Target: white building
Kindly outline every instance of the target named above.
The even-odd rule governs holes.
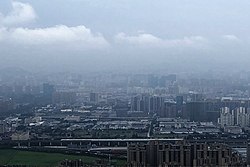
[[[220,117],[218,121],[218,122],[222,127],[227,126],[235,125],[234,124],[234,113],[231,111],[230,110],[228,107],[223,107],[222,109],[221,107]]]
[[[242,127],[246,127],[250,125],[250,108],[240,107],[239,107],[235,109],[230,111],[231,110],[227,107],[223,107],[225,108],[221,108],[220,117],[218,120],[218,122],[222,127],[236,125]]]
[[[236,124],[242,127],[244,127],[249,126],[250,110],[249,108],[247,109],[243,107],[240,107],[236,109]]]

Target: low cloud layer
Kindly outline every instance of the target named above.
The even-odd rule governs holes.
[[[197,36],[185,37],[181,39],[163,39],[155,36],[151,34],[145,33],[140,34],[132,36],[128,35],[124,33],[120,33],[115,36],[115,41],[119,43],[125,43],[129,44],[142,46],[149,47],[164,47],[168,48],[177,47],[196,47],[200,46],[206,42],[207,41],[206,38],[205,38],[201,36]]]
[[[72,46],[73,45],[84,48],[104,48],[108,46],[109,45],[108,43],[101,34],[96,34],[92,33],[90,29],[89,29],[84,26],[68,27],[63,25],[59,25],[57,26],[46,28],[38,28],[34,29],[24,28],[1,28],[0,31],[0,42],[7,42],[11,44],[28,45],[68,45]]]

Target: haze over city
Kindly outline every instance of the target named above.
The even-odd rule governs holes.
[[[121,0],[0,0],[0,166],[11,167],[31,167],[42,166],[69,167],[187,167],[196,166],[235,167],[250,167],[250,21],[250,0],[244,0]]]

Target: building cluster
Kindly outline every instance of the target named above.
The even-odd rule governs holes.
[[[221,126],[223,127],[228,126],[232,126],[237,125],[241,127],[246,127],[250,125],[250,108],[240,107],[236,108],[232,110],[229,109],[231,108],[225,107],[223,108],[222,108],[220,113],[220,117],[218,121]]]
[[[129,167],[143,167],[156,166],[160,167],[171,166],[178,166],[182,167],[189,166],[222,166],[235,167],[240,166],[238,167],[245,165],[239,154],[226,145],[218,143],[206,144],[208,143],[191,143],[181,140],[172,139],[166,142],[157,140],[146,143],[140,144],[131,144],[128,146],[127,161]]]
[[[96,124],[93,128],[93,129],[100,130],[109,130],[107,129],[112,130],[112,129],[115,130],[121,129],[124,130],[134,129],[141,130],[147,130],[150,122],[147,120],[143,120],[139,121],[110,121],[106,122],[108,121],[103,122],[101,121]]]
[[[222,132],[219,126],[218,128],[213,122],[195,122],[184,119],[164,118],[159,118],[158,117],[156,126],[154,128],[154,135],[156,136],[160,136],[166,134],[171,134],[182,135],[187,134],[185,135],[192,134],[217,134],[222,133]]]
[[[208,144],[205,140],[228,141],[234,144],[245,143],[250,136],[250,88],[249,84],[250,78],[225,77],[211,76],[193,76],[169,74],[124,74],[103,73],[79,75],[73,74],[34,76],[26,74],[22,77],[0,77],[0,144],[6,144],[6,142],[25,141],[59,141],[64,138],[71,139],[91,138],[100,139],[107,138],[132,139],[173,138],[180,137],[190,140],[203,140],[203,143],[196,144],[182,141],[167,143],[152,142],[147,144],[131,145],[128,152],[130,165],[138,165],[157,164],[161,166],[171,165],[192,166],[237,165],[239,158],[237,154],[231,152],[224,144]]]

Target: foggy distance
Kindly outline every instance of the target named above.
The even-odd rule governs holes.
[[[0,166],[9,167],[35,167],[39,166],[72,167],[190,167],[246,167],[250,166],[250,20],[250,0],[244,0],[116,0],[0,0]]]

